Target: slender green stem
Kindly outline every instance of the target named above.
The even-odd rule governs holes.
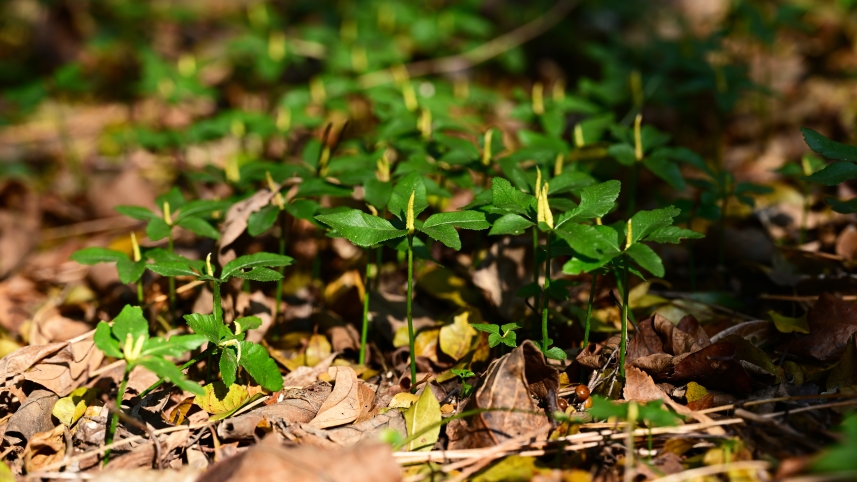
[[[123,378],[119,386],[116,399],[116,410],[121,412],[121,407],[127,385],[130,370],[127,365],[123,375]],[[113,441],[118,424],[119,417],[118,413],[114,413],[111,415],[110,424],[107,432],[105,435],[105,445],[110,445]],[[110,450],[106,450],[104,454],[103,464],[106,465],[109,458]]]
[[[629,263],[627,254],[623,254],[622,257],[624,265],[623,274],[623,281],[622,283],[624,287],[623,294],[621,329],[622,331],[620,345],[620,364],[619,366],[620,374],[624,379],[625,373],[625,359],[627,343],[628,331],[629,299]]]
[[[142,306],[144,302],[144,293],[142,281],[138,281],[136,284],[138,303]]]
[[[365,272],[364,294],[363,305],[363,320],[361,334],[361,342],[359,356],[359,364],[364,366],[365,362],[366,349],[368,334],[369,294],[371,267],[371,251],[367,249],[366,252],[366,259],[367,257]]]
[[[215,317],[215,321],[219,323],[223,323],[223,316],[221,300],[221,282],[212,282],[213,298],[213,312]]]
[[[533,226],[532,230],[533,244],[533,281],[537,287],[538,284],[540,271],[540,266],[538,262],[539,244],[538,231],[537,226]],[[540,297],[537,293],[534,297],[534,302],[533,307],[536,311],[538,313],[540,302]]]
[[[544,352],[547,352],[549,343],[548,336],[548,313],[550,296],[549,296],[548,291],[550,287],[550,269],[551,247],[551,233],[548,231],[546,238],[546,249],[545,272],[544,291],[542,315],[542,348]]]
[[[588,347],[591,324],[591,319],[596,289],[598,275],[596,271],[592,276],[591,284],[586,315],[585,321],[583,346],[584,350]]]
[[[407,317],[409,338],[410,360],[411,386],[411,393],[415,392],[416,386],[416,376],[417,376],[415,359],[416,355],[415,348],[415,335],[413,326],[412,315],[413,279],[413,256],[412,235],[408,235],[408,249],[407,253],[408,271],[407,298]]]
[[[169,305],[170,317],[171,321],[175,322],[175,308],[176,302],[175,279],[173,276],[168,277],[169,301]],[[170,229],[170,233],[168,237],[168,250],[170,253],[174,253],[174,244],[173,235]]]
[[[278,250],[278,255],[285,255],[288,234],[287,219],[287,211],[281,210],[279,214],[280,228],[280,232]],[[283,282],[283,277],[277,280],[274,306],[272,314],[272,320],[276,327],[276,334],[280,336],[280,325],[277,320],[278,320],[279,310],[282,300]],[[276,269],[282,276],[284,273],[285,267],[282,266]]]

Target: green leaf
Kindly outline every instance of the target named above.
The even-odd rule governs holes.
[[[143,347],[142,354],[146,355],[179,357],[190,351],[199,347],[207,341],[206,337],[202,335],[175,335],[166,340],[164,338],[158,337],[147,340]]]
[[[145,220],[161,219],[161,216],[142,206],[121,205],[115,207],[114,210],[123,215],[139,220]]]
[[[121,259],[117,262],[117,270],[121,283],[133,283],[138,281],[147,267],[146,261],[142,260],[134,262],[127,258]]]
[[[293,261],[292,257],[270,253],[262,252],[236,258],[225,265],[222,270],[221,279],[225,281],[234,276],[241,270],[249,268],[260,267],[278,267],[290,265]]]
[[[285,205],[285,210],[295,218],[313,221],[312,216],[319,210],[319,204],[314,201],[305,199],[299,199]]]
[[[498,334],[499,336],[500,331],[500,327],[494,324],[486,323],[471,323],[470,325],[475,329],[482,332]]]
[[[661,228],[671,225],[674,218],[682,211],[672,206],[664,208],[648,211],[640,211],[631,218],[632,234],[632,242],[635,243]]]
[[[246,369],[248,373],[259,385],[268,390],[273,391],[277,391],[283,389],[283,380],[275,361],[271,358],[266,349],[262,346],[251,342],[244,341],[240,343],[242,355],[238,363]]]
[[[148,222],[146,229],[146,233],[150,240],[157,241],[166,238],[170,235],[171,228],[162,218],[153,218]]]
[[[250,235],[255,237],[261,234],[273,226],[281,210],[276,205],[267,205],[259,210],[250,214],[248,218],[247,230]]]
[[[233,320],[236,327],[236,334],[240,334],[259,327],[262,325],[262,319],[256,316],[246,316],[248,317],[243,317]]]
[[[609,262],[613,258],[606,258],[598,259],[579,256],[575,256],[565,263],[563,267],[563,273],[573,275],[577,275],[583,273],[589,273],[597,270]]]
[[[842,201],[838,199],[831,197],[826,197],[825,201],[831,206],[832,210],[838,213],[846,214],[857,213],[857,198],[854,198],[847,201]]]
[[[221,353],[219,364],[219,366],[223,382],[226,386],[230,386],[235,383],[238,366],[238,359],[235,350],[230,347],[224,347]]]
[[[795,318],[781,315],[773,310],[769,310],[767,313],[774,323],[777,330],[783,333],[790,333],[794,332],[808,334],[810,333],[807,317],[806,313],[800,317]]]
[[[561,216],[557,222],[556,228],[558,228],[568,221],[575,221],[602,217],[608,213],[613,207],[621,189],[621,183],[615,180],[605,182],[584,188],[581,194],[581,201],[579,206],[573,210]]]
[[[188,380],[181,371],[176,366],[164,359],[159,357],[149,357],[141,359],[138,363],[156,374],[158,377],[166,379],[183,390],[188,391],[196,395],[204,395],[205,392],[201,386],[195,382]]]
[[[188,266],[182,262],[176,261],[166,261],[164,262],[149,264],[148,263],[147,268],[154,272],[167,277],[189,276],[198,277],[199,275]]]
[[[460,238],[454,228],[455,226],[465,229],[479,230],[488,228],[490,225],[485,219],[484,213],[473,211],[459,211],[457,212],[438,213],[429,217],[423,224],[420,230],[435,239],[456,250],[461,250]]]
[[[148,322],[143,315],[142,310],[139,306],[126,305],[117,317],[113,320],[112,332],[113,336],[118,340],[120,344],[125,342],[126,338],[130,334],[132,339],[136,340],[140,337],[149,338]]]
[[[392,192],[392,183],[381,181],[375,178],[367,180],[364,184],[364,200],[379,210],[381,210],[386,207],[390,199]]]
[[[407,409],[404,414],[407,430],[409,437],[414,437],[407,446],[407,450],[414,451],[430,451],[437,441],[440,433],[441,412],[439,403],[432,391],[426,387],[416,402]]]
[[[257,267],[247,272],[239,271],[234,274],[234,277],[244,279],[255,281],[266,282],[276,281],[283,279],[283,275],[276,271],[268,268]]]
[[[185,205],[186,200],[178,187],[172,187],[168,192],[158,196],[155,200],[156,204],[159,208],[163,207],[164,202],[170,203],[169,204],[171,212],[176,212]]]
[[[499,218],[495,221],[488,234],[489,235],[519,235],[524,233],[529,228],[534,225],[534,223],[524,218],[518,214],[510,213]]]
[[[228,329],[221,323],[217,322],[214,314],[204,314],[194,313],[183,316],[189,326],[194,332],[203,336],[216,345],[222,338],[224,327],[228,333]]]
[[[510,184],[506,179],[496,177],[492,179],[492,203],[495,207],[519,214],[526,214],[531,206],[535,201],[535,197],[529,194],[523,192]]]
[[[207,217],[216,211],[223,211],[232,205],[229,201],[209,200],[196,200],[185,203],[182,207],[180,211],[174,219],[178,221],[188,217]]]
[[[359,246],[367,247],[375,245],[385,241],[401,237],[407,234],[407,230],[395,228],[389,221],[380,217],[370,215],[357,209],[338,213],[316,216],[317,220],[333,228],[355,244]]]
[[[586,172],[570,170],[567,170],[559,175],[550,179],[549,184],[549,195],[552,196],[568,192],[575,192],[583,188],[591,185],[595,183],[595,179]]]
[[[124,358],[120,345],[118,340],[112,336],[111,328],[109,324],[103,321],[100,321],[96,329],[93,339],[96,347],[108,356],[120,359]]]
[[[72,254],[69,259],[85,265],[92,265],[100,263],[118,262],[122,260],[130,260],[126,254],[119,251],[105,248],[95,247],[90,247],[79,250]]]
[[[412,172],[403,178],[393,187],[388,206],[388,210],[394,215],[401,220],[405,220],[406,218],[408,203],[412,192],[415,193],[414,202],[414,215],[417,216],[428,207],[426,195],[426,187],[421,173],[416,172]]]
[[[685,181],[681,173],[681,170],[677,163],[669,159],[664,152],[657,150],[642,161],[644,166],[655,175],[668,183],[672,187],[677,190],[681,191],[685,189],[686,185]]]
[[[663,277],[665,273],[661,258],[647,245],[640,243],[634,243],[624,251],[641,267],[652,274],[657,277]]]
[[[646,236],[643,241],[678,244],[681,239],[699,239],[704,238],[704,234],[675,226],[667,226],[655,230]]]
[[[219,231],[213,227],[207,222],[201,218],[197,217],[186,217],[178,221],[178,225],[183,228],[193,232],[198,235],[214,239],[219,239],[220,235]]]
[[[636,157],[634,147],[625,143],[613,144],[608,149],[608,154],[617,160],[621,164],[627,166],[632,166],[636,161]]]
[[[563,350],[558,347],[552,347],[545,351],[544,353],[547,358],[559,360],[565,360],[567,357],[567,355],[564,350]]]
[[[516,291],[515,296],[523,298],[529,298],[542,294],[542,288],[538,283],[532,282],[523,286]]]
[[[555,230],[555,232],[561,239],[565,240],[572,249],[588,258],[595,260],[608,260],[617,255],[622,251],[618,248],[617,232],[608,226],[597,226],[577,224],[565,224],[561,229]]]
[[[809,176],[802,177],[804,180],[823,184],[828,186],[832,186],[857,177],[857,164],[849,162],[835,162],[825,167],[819,171]]]
[[[843,161],[857,161],[857,146],[851,146],[831,140],[811,129],[807,128],[801,128],[806,143],[812,150],[828,158]]]
[[[302,181],[296,194],[296,197],[301,198],[324,196],[343,197],[350,196],[352,189],[347,187],[331,183],[319,178],[309,178]]]

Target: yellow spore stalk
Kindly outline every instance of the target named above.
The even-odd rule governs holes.
[[[415,189],[411,194],[408,203],[406,217],[406,227],[409,235],[413,235],[415,231],[415,218],[414,209],[415,193]]]

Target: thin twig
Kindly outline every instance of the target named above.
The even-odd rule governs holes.
[[[655,479],[660,482],[680,482],[719,474],[727,472],[745,470],[767,470],[770,466],[770,462],[757,460],[755,461],[740,461],[696,468],[684,471],[664,477]]]

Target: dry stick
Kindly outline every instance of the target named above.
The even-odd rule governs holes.
[[[730,410],[740,407],[745,407],[777,402],[821,399],[836,398],[857,398],[857,395],[844,393],[835,393],[831,394],[805,395],[795,396],[777,397],[773,398],[754,400],[705,409],[697,411],[703,414],[713,413]]]
[[[512,31],[491,40],[465,53],[434,59],[415,62],[404,66],[410,78],[432,74],[451,73],[467,69],[490,59],[514,48],[542,34],[552,28],[564,18],[579,4],[579,0],[560,0],[552,8],[536,19]],[[393,68],[364,74],[358,78],[358,83],[365,88],[374,87],[394,81]]]
[[[26,478],[42,478],[44,473],[50,473],[49,471],[55,470],[87,458],[93,455],[99,455],[109,450],[134,442],[143,440],[147,440],[144,436],[132,436],[92,450],[83,453],[55,463],[42,467],[42,472],[38,472],[24,476]],[[185,426],[169,427],[151,432],[153,435],[157,435],[179,431],[196,429],[206,427],[212,425],[211,422]],[[148,440],[149,443],[153,441]]]
[[[770,463],[766,461],[740,461],[736,462],[726,463],[692,469],[660,478],[656,479],[660,482],[680,482],[723,473],[735,470],[766,470],[770,468]]]

